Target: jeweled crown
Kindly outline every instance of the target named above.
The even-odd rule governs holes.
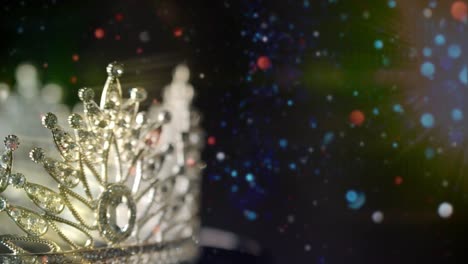
[[[154,103],[146,112],[138,109],[148,96],[143,88],[131,88],[129,98],[123,98],[119,79],[124,70],[121,64],[114,62],[107,66],[108,77],[103,90],[99,104],[94,101],[94,90],[87,88],[80,89],[78,95],[84,106],[84,115],[73,113],[68,118],[70,132],[62,127],[56,115],[49,113],[42,116],[42,125],[50,131],[59,155],[49,154],[37,146],[30,151],[30,159],[38,165],[38,175],[41,166],[48,176],[39,178],[34,175],[23,175],[21,169],[14,166],[14,151],[20,147],[20,139],[13,134],[4,139],[5,150],[0,157],[0,256],[1,262],[38,263],[90,262],[117,263],[178,263],[192,259],[197,255],[198,205],[200,182],[200,171],[203,167],[200,161],[201,133],[199,126],[199,116],[190,108],[194,89],[188,84],[189,72],[186,66],[177,66],[172,83],[165,88],[163,104]]]

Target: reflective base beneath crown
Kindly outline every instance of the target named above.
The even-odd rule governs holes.
[[[90,250],[85,250],[65,252],[58,254],[18,255],[0,255],[0,263],[11,264],[67,263],[146,263],[169,264],[184,264],[193,263],[197,258],[199,254],[198,246],[194,240],[190,238],[180,241],[162,244],[150,244],[142,246],[133,246],[114,248],[106,248]]]

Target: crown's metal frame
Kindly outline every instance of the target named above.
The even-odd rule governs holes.
[[[122,98],[122,89],[118,78],[123,74],[123,65],[113,62],[107,68],[108,75],[99,106],[94,100],[93,89],[81,88],[78,94],[84,106],[84,116],[73,114],[67,120],[74,133],[69,133],[62,128],[54,114],[48,113],[42,117],[43,125],[51,131],[54,142],[62,160],[50,158],[40,147],[31,150],[30,157],[35,163],[40,164],[57,184],[52,186],[31,182],[24,175],[13,168],[13,153],[19,146],[19,138],[11,134],[5,138],[5,151],[0,157],[0,213],[5,213],[24,235],[12,234],[0,227],[0,243],[9,253],[0,254],[0,260],[30,263],[49,263],[111,261],[115,263],[145,263],[181,263],[192,259],[197,255],[196,238],[199,224],[198,209],[201,164],[199,157],[201,135],[196,114],[186,117],[178,113],[174,114],[184,120],[170,120],[172,107],[154,106],[149,113],[139,111],[140,104],[147,98],[146,91],[141,88],[132,88],[128,99]],[[23,191],[35,207],[29,208],[8,201],[6,193],[10,186]],[[177,105],[190,114],[190,98],[177,98],[171,105]],[[180,129],[188,124],[188,130]]]

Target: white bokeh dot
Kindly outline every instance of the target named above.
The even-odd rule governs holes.
[[[446,202],[444,202],[440,204],[438,208],[438,213],[441,218],[445,218],[446,219],[451,217],[453,213],[453,207],[450,203]]]
[[[145,43],[149,42],[151,38],[150,39],[150,35],[148,31],[144,31],[139,33],[139,38],[141,42]]]
[[[424,17],[428,18],[432,17],[432,10],[429,8],[425,8],[423,11],[423,13]]]
[[[380,211],[375,211],[372,215],[372,221],[377,224],[381,223],[382,222],[384,218],[384,214]]]
[[[224,152],[218,152],[216,155],[217,160],[219,161],[223,161],[225,159],[225,155]]]

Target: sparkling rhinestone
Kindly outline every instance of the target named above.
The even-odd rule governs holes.
[[[94,96],[94,91],[92,89],[88,88],[82,88],[78,91],[78,95],[81,101],[87,102],[93,100]]]
[[[147,91],[145,89],[141,88],[132,88],[130,92],[130,97],[131,99],[139,102],[144,101],[147,97]]]
[[[98,122],[97,126],[101,128],[106,128],[108,126],[108,122],[106,120],[102,120]]]
[[[51,172],[51,173],[55,173],[57,169],[57,162],[56,162],[53,160],[49,158],[45,159],[44,160],[44,165],[45,169]]]
[[[88,140],[91,135],[91,133],[87,131],[81,130],[78,131],[78,136],[79,140],[84,141]]]
[[[70,127],[74,129],[78,129],[82,127],[83,123],[83,118],[78,114],[73,114],[69,116],[68,120]]]
[[[77,172],[70,175],[65,178],[64,183],[67,187],[75,187],[80,181],[81,180],[77,177],[76,173],[78,172],[74,171]]]
[[[31,150],[29,155],[30,155],[31,160],[37,163],[41,163],[44,162],[45,157],[45,153],[43,149],[39,148],[35,148]]]
[[[34,196],[37,195],[38,191],[38,188],[34,185],[28,185],[26,188],[27,193],[28,193]]]
[[[7,202],[5,198],[1,197],[0,198],[0,212],[4,211],[7,207]]]
[[[45,204],[48,204],[53,197],[51,197],[51,193],[44,189],[41,189],[38,194],[38,200]]]
[[[63,207],[63,201],[61,197],[57,196],[55,196],[53,200],[52,200],[50,204],[51,206],[55,207],[55,210],[60,211]]]
[[[71,142],[67,144],[66,144],[65,148],[69,151],[79,150],[78,149],[78,145],[76,143],[72,142]]]
[[[60,129],[56,129],[55,131],[54,129],[54,134],[57,140],[61,141],[65,139],[65,136],[66,138],[68,134],[64,131]]]
[[[15,173],[11,174],[9,179],[9,183],[13,185],[17,188],[22,188],[24,185],[26,181],[25,176],[23,174],[19,173]]]
[[[25,211],[21,216],[22,217],[14,218],[17,222],[20,225],[26,230],[30,233],[31,233],[37,236],[43,235],[47,230],[48,228],[47,222],[44,220],[38,215],[37,214]]]
[[[107,72],[109,76],[114,77],[119,77],[124,73],[124,69],[122,64],[115,62],[111,63],[107,66]]]
[[[89,117],[91,114],[91,117],[96,118],[97,118],[97,117],[100,113],[100,109],[94,104],[90,104],[92,103],[88,104],[87,103],[87,107],[86,110],[88,114]]]
[[[48,112],[42,119],[42,123],[46,128],[51,129],[55,128],[57,125],[58,121],[57,116],[52,113]]]
[[[117,105],[116,103],[112,101],[107,101],[104,107],[104,108],[108,110],[115,110],[117,109]]]
[[[20,143],[19,142],[19,138],[17,136],[13,135],[10,135],[6,137],[4,141],[5,147],[9,150],[13,151],[17,149]]]
[[[0,157],[0,163],[2,163],[6,165],[10,162],[11,155],[10,157],[11,152],[9,151],[5,151]]]
[[[11,208],[10,213],[9,211],[10,216],[14,219],[17,219],[22,216],[22,211],[17,208]]]
[[[34,217],[28,217],[26,220],[26,226],[30,228],[34,227],[34,224],[35,226],[38,222],[38,219]]]

